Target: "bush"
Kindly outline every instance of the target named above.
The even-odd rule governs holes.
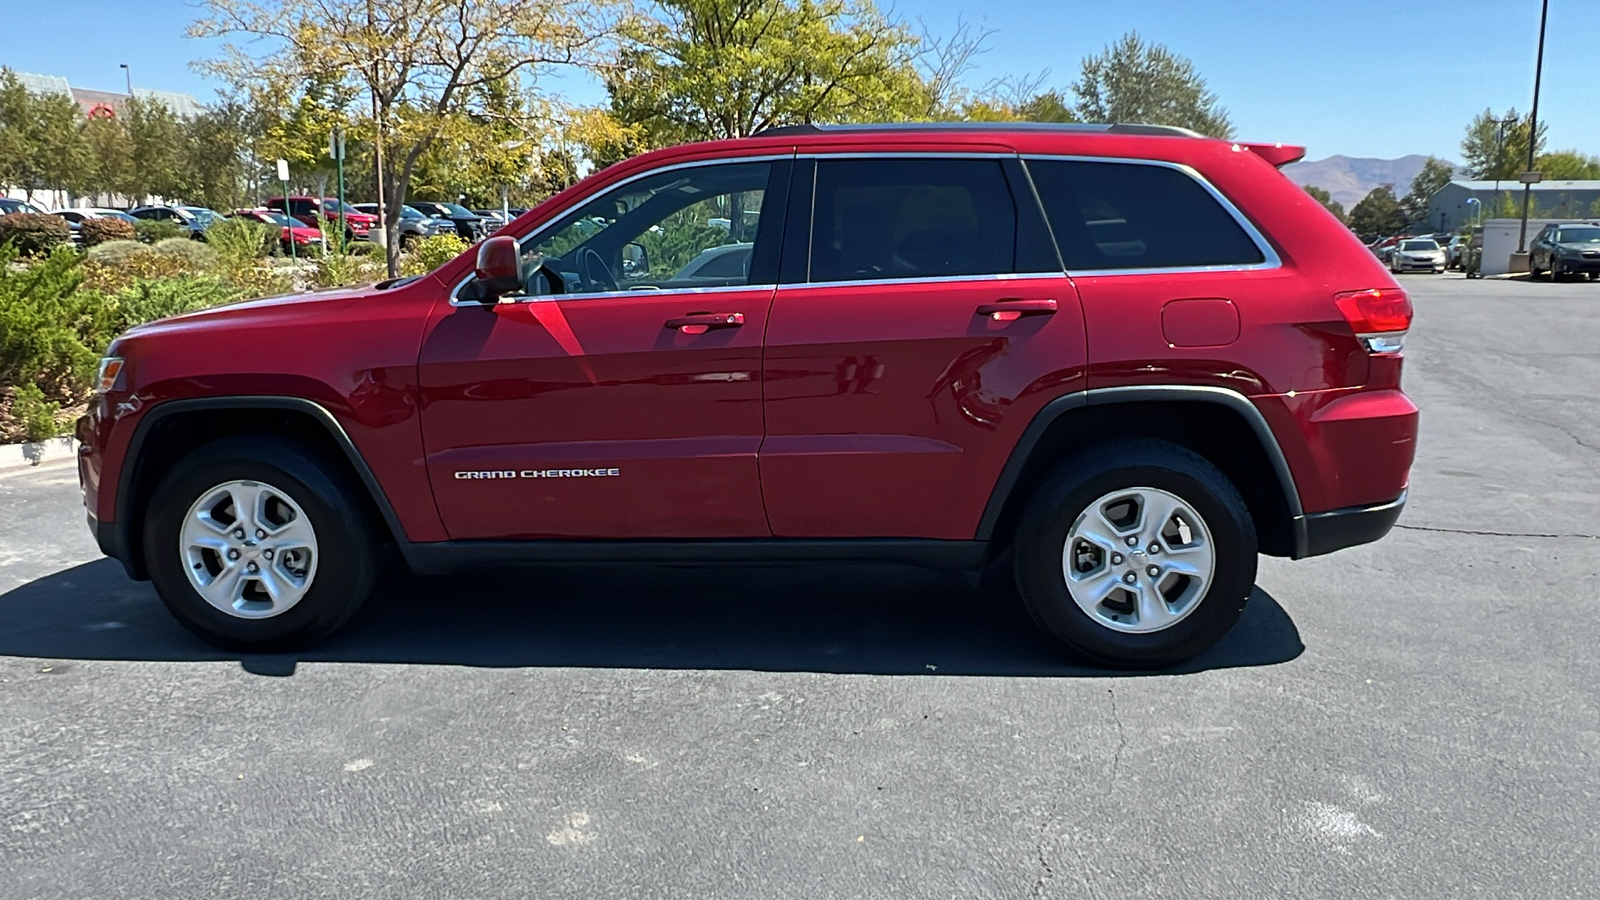
[[[111,242],[121,242],[134,243],[137,235],[136,229],[132,224],[120,219],[112,218],[93,218],[84,220],[81,224],[79,233],[83,246],[87,248],[94,247]]]
[[[114,240],[94,245],[86,251],[87,260],[94,262],[111,265],[119,265],[125,263],[130,257],[142,254],[149,254],[150,250],[148,246],[135,240]]]
[[[0,216],[0,244],[11,242],[23,256],[41,256],[49,254],[55,247],[71,243],[71,229],[66,220],[54,215],[34,213],[13,213]]]
[[[40,441],[59,435],[62,430],[58,417],[61,407],[59,403],[48,400],[41,389],[34,383],[25,383],[18,386],[12,399],[10,414],[20,428],[21,436],[25,441]]]
[[[186,237],[188,233],[187,229],[171,221],[141,220],[135,226],[137,240],[147,244],[154,244],[167,239],[182,237]]]
[[[196,274],[200,272],[187,257],[174,254],[157,254],[143,244],[126,245],[122,242],[113,242],[92,248],[82,268],[86,288],[111,294],[119,291],[136,281]]]
[[[156,280],[139,280],[118,292],[114,299],[114,306],[119,332],[133,326],[238,300],[241,296],[239,289],[216,277],[207,275],[184,275]]]
[[[220,257],[232,263],[248,260],[262,259],[271,254],[280,242],[282,228],[242,218],[223,219],[212,226],[206,231],[206,244],[215,250]]]
[[[19,271],[9,271],[0,281],[0,384],[61,386],[57,393],[65,397],[79,393],[92,377],[102,345],[114,327],[103,296],[91,291],[79,291],[85,276],[79,269],[81,258],[73,249],[59,248],[48,257]],[[18,256],[16,249],[0,243],[0,271],[5,271]]]
[[[470,245],[454,234],[441,234],[417,240],[411,251],[403,256],[401,262],[401,272],[406,275],[425,274],[454,259],[467,250]]]
[[[150,249],[157,255],[177,257],[183,259],[197,272],[214,267],[218,261],[218,252],[206,243],[186,238],[168,238],[155,243]]]
[[[382,277],[384,272],[383,263],[373,258],[353,256],[339,253],[328,253],[319,259],[312,277],[312,283],[319,287],[335,287],[374,281]]]

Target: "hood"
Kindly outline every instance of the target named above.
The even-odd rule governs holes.
[[[142,337],[165,333],[249,323],[284,324],[321,315],[367,298],[376,291],[374,284],[362,284],[289,295],[236,302],[167,318],[137,326],[125,333],[125,337]]]
[[[1580,242],[1560,242],[1555,245],[1559,251],[1564,251],[1580,252],[1583,251],[1600,251],[1600,242],[1586,241]]]

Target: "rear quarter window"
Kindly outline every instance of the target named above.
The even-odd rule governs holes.
[[[1258,265],[1266,260],[1262,250],[1228,210],[1209,191],[1185,171],[1167,166],[1132,163],[1031,159],[1026,162],[1068,271]]]

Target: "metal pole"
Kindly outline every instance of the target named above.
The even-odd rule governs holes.
[[[1530,130],[1527,167],[1526,172],[1532,173],[1536,164],[1538,113],[1538,109],[1542,71],[1542,62],[1549,0],[1543,0],[1539,36],[1532,110],[1530,116]],[[1531,202],[1531,193],[1532,183],[1525,182],[1523,206],[1519,236],[1518,254],[1526,252],[1526,234]]]
[[[133,93],[131,79],[131,67],[127,64],[119,64],[119,67],[124,70],[126,79],[127,92],[131,100]]]
[[[344,157],[344,144],[342,128],[335,126],[331,140],[335,154],[337,178],[337,191],[342,229],[345,234],[349,233],[345,202]]]
[[[296,244],[293,233],[293,229],[297,223],[293,217],[289,212],[289,181],[282,181],[284,202],[284,207],[283,214],[290,222],[290,227],[289,245],[291,260],[297,262],[297,257]]]
[[[374,53],[372,61],[372,78],[370,89],[375,132],[375,170],[377,185],[377,213],[383,233],[383,242],[388,276],[392,278],[398,274],[397,260],[394,249],[390,245],[386,207],[383,158],[384,124],[381,118],[378,98],[379,62],[374,38],[376,34],[375,14],[373,0],[367,0],[368,38]]]

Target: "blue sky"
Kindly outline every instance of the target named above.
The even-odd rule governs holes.
[[[1539,0],[1461,0],[1399,4],[1389,0],[1054,0],[1018,0],[982,5],[963,0],[896,0],[892,10],[902,18],[923,20],[936,34],[950,32],[959,19],[994,30],[971,81],[1050,69],[1050,86],[1069,87],[1081,60],[1131,28],[1191,59],[1231,113],[1240,138],[1306,144],[1312,159],[1335,154],[1386,157],[1425,152],[1458,160],[1462,129],[1476,112],[1530,106],[1539,14]],[[215,53],[217,44],[182,37],[197,8],[188,0],[0,0],[0,17],[9,38],[0,46],[0,66],[65,76],[78,87],[119,90],[124,82],[118,63],[130,63],[135,86],[187,92],[209,101],[216,87],[190,69],[189,61]],[[1600,17],[1594,0],[1552,0],[1540,118],[1549,123],[1549,146],[1600,153]],[[577,101],[596,102],[603,96],[597,85],[582,78],[562,78],[556,83]]]

